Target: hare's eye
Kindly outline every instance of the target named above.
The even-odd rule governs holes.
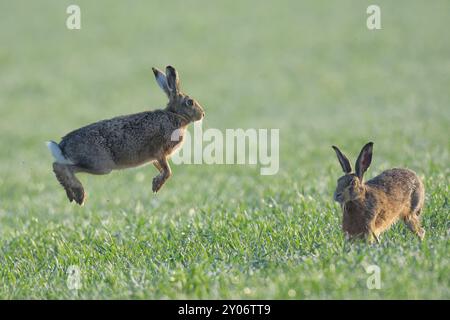
[[[191,99],[187,99],[185,103],[186,103],[187,106],[192,106],[193,104],[193,100]]]

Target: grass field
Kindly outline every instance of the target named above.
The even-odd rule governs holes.
[[[122,2],[80,0],[82,30],[66,30],[66,8],[73,1],[0,1],[0,40],[0,299],[121,298],[285,298],[289,299],[450,298],[450,234],[449,211],[450,41],[446,34],[450,19],[450,1],[375,1],[381,6],[382,30],[370,31],[366,28],[366,7],[374,1],[242,1],[230,2],[200,1],[186,2],[158,1]],[[172,165],[173,176],[156,196],[150,186],[157,169],[147,166],[100,176],[80,175],[89,197],[84,207],[70,204],[51,171],[52,158],[43,142],[59,138],[73,129],[97,120],[164,106],[167,100],[154,81],[151,66],[163,67],[170,63],[178,68],[184,90],[200,101],[206,111],[203,128],[280,128],[280,171],[274,176],[260,176],[258,166],[232,165]],[[427,239],[421,243],[400,223],[384,234],[380,245],[346,244],[340,226],[341,210],[331,197],[341,171],[331,145],[339,145],[354,161],[363,143],[374,140],[374,162],[365,177],[370,178],[390,167],[403,166],[416,170],[426,185],[426,207],[422,214]],[[381,290],[369,290],[366,285],[369,264],[381,267]],[[81,273],[81,290],[67,288],[68,267],[77,266]]]

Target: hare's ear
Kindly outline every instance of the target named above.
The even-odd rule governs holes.
[[[336,153],[338,159],[345,174],[346,173],[350,173],[352,169],[349,161],[345,155],[335,146],[332,146],[332,147]]]
[[[167,83],[170,94],[174,96],[178,94],[180,89],[179,86],[179,77],[177,72],[174,67],[170,66],[166,66],[166,71]]]
[[[158,69],[153,67],[152,69],[156,80],[161,89],[165,92],[168,97],[170,96],[170,93],[168,88],[166,75],[161,71]]]
[[[362,180],[364,174],[370,165],[372,160],[373,144],[373,142],[368,142],[362,149],[357,159],[355,167],[355,171],[360,180]]]

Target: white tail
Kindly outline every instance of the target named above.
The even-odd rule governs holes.
[[[57,143],[53,141],[47,141],[46,144],[57,163],[64,164],[73,164],[73,162],[68,159],[63,155],[62,151]]]

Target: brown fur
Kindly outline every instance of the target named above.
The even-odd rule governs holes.
[[[114,118],[97,122],[71,132],[62,138],[59,148],[65,159],[54,162],[53,166],[56,177],[64,188],[70,201],[74,200],[80,205],[84,203],[85,195],[83,188],[79,180],[75,177],[75,173],[82,172],[93,174],[107,174],[113,170],[135,167],[152,161],[160,174],[153,179],[152,190],[157,193],[172,173],[168,161],[171,154],[182,145],[184,131],[189,123],[202,119],[204,115],[203,109],[196,101],[180,91],[179,79],[176,70],[169,65],[166,69],[166,74],[155,68],[153,70],[156,80],[168,97],[169,101],[166,108],[162,110],[148,111]],[[179,138],[175,142],[172,135],[178,131]]]
[[[384,171],[379,175],[364,183],[363,175],[370,165],[372,156],[373,143],[368,143],[362,149],[356,164],[356,173],[351,173],[351,167],[347,159],[337,147],[333,146],[344,171],[345,175],[339,178],[334,197],[336,201],[340,203],[343,211],[343,230],[348,238],[365,238],[370,241],[375,240],[379,241],[379,235],[400,219],[404,221],[408,228],[417,235],[420,239],[424,238],[425,232],[420,223],[420,214],[424,204],[425,193],[423,184],[417,175],[409,169],[396,168]]]

